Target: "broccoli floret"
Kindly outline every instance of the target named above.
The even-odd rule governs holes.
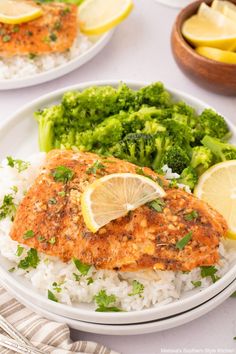
[[[158,82],[142,88],[137,92],[137,99],[140,104],[141,105],[145,104],[150,106],[159,107],[169,107],[171,104],[171,97],[169,92],[165,90],[164,86],[162,83]]]
[[[197,146],[192,149],[192,155],[190,164],[197,172],[199,177],[202,173],[203,173],[214,163],[213,160],[213,155],[211,151],[211,150],[204,146]]]
[[[193,134],[195,138],[195,144],[198,145],[204,136],[207,135],[220,139],[228,139],[230,136],[230,132],[226,122],[225,122],[224,118],[211,109],[205,109],[198,118],[198,122],[196,127],[193,131]]]
[[[64,118],[66,123],[67,123],[65,118],[64,117],[64,113],[62,108],[61,105],[56,105],[58,106],[54,106],[35,112],[34,116],[38,123],[39,127],[39,145],[40,151],[44,151],[47,152],[54,148],[54,138],[56,134],[57,134],[55,130],[57,129],[56,125],[59,125],[63,122]]]
[[[158,133],[155,138],[154,143],[155,149],[152,165],[153,170],[160,172],[160,168],[164,165],[163,164],[162,162],[165,155],[165,153],[172,145],[173,144],[171,139],[167,132],[158,132]]]
[[[150,166],[152,159],[151,155],[152,155],[154,148],[154,140],[152,136],[147,134],[139,133],[131,133],[126,135],[124,139],[120,142],[110,149],[110,153],[117,157],[121,158],[141,166]]]
[[[162,165],[168,165],[168,167],[172,169],[172,171],[179,174],[189,165],[190,159],[188,155],[185,150],[176,145],[175,145],[171,147],[170,148],[165,154],[163,159],[162,160]]]
[[[146,121],[145,124],[144,129],[141,131],[145,134],[148,134],[155,135],[159,132],[161,132],[166,131],[166,127],[161,124],[158,121],[152,120],[148,121]]]
[[[184,184],[190,187],[191,190],[193,190],[198,181],[198,176],[196,170],[190,166],[186,168],[185,168],[182,172],[179,179],[178,178],[178,183]]]
[[[216,138],[211,137],[209,136],[205,136],[202,141],[202,144],[211,151],[217,163],[218,162],[229,160],[235,160],[236,158],[236,146],[232,145],[233,144],[223,142]]]
[[[181,101],[176,104],[174,104],[171,108],[171,118],[191,128],[194,128],[196,125],[197,115],[194,109],[186,104],[186,103]]]

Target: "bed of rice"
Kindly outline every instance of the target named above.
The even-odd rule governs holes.
[[[105,289],[108,295],[115,294],[117,301],[116,305],[127,311],[136,310],[166,304],[178,299],[191,289],[195,288],[191,281],[196,281],[201,280],[201,285],[198,289],[200,290],[206,288],[212,283],[211,278],[201,278],[199,267],[188,273],[177,272],[169,271],[140,271],[133,273],[124,273],[112,271],[98,270],[91,267],[87,275],[81,277],[80,281],[75,280],[73,273],[78,273],[78,271],[72,262],[64,263],[54,257],[49,257],[43,254],[39,254],[40,262],[36,269],[25,270],[17,268],[17,265],[21,259],[25,258],[27,251],[27,246],[20,257],[16,256],[17,247],[18,243],[12,240],[9,236],[9,232],[12,222],[9,217],[0,221],[0,251],[2,255],[12,262],[12,266],[16,267],[15,274],[23,276],[30,280],[33,286],[46,296],[49,289],[54,292],[60,302],[68,304],[89,303],[94,303],[93,298],[100,290]],[[19,204],[25,193],[32,183],[40,171],[40,167],[44,161],[45,157],[44,152],[31,157],[28,169],[20,173],[14,168],[9,167],[4,160],[0,169],[0,206],[5,194],[13,194],[15,203]],[[218,271],[217,275],[221,277],[229,270],[230,264],[236,257],[236,253],[232,249],[226,251],[222,243],[220,246],[220,253],[221,257],[220,262],[217,266]],[[133,296],[128,295],[132,292],[132,280],[140,281],[144,286],[144,290],[141,296],[137,295]],[[60,284],[61,291],[56,294],[52,284],[55,282]],[[168,178],[178,177],[171,173],[170,169],[165,166],[165,171]],[[19,189],[16,194],[12,189],[13,185]],[[88,284],[88,277],[93,279],[92,283]]]
[[[31,59],[27,56],[16,56],[9,58],[0,58],[0,80],[7,80],[23,78],[29,77],[51,70],[64,64],[81,55],[87,51],[93,44],[88,38],[88,37],[78,32],[77,38],[74,42],[72,47],[65,53],[55,53],[36,56],[34,59]]]

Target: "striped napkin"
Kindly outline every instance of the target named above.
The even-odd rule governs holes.
[[[93,342],[83,341],[72,342],[70,338],[70,331],[67,325],[51,321],[44,318],[28,309],[11,296],[4,288],[0,286],[0,314],[20,332],[37,348],[48,354],[70,354],[74,353],[93,354],[119,354],[99,344]],[[0,346],[0,354],[13,354],[14,352],[8,349],[5,349]],[[5,334],[0,328],[0,333]]]

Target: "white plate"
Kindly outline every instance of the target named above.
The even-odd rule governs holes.
[[[155,0],[156,2],[172,7],[178,8],[182,8],[186,6],[192,2],[194,1],[192,0]]]
[[[166,305],[151,308],[139,311],[131,312],[109,313],[103,313],[95,312],[90,305],[82,304],[73,307],[51,301],[39,294],[37,290],[33,288],[28,280],[7,271],[13,265],[4,258],[0,256],[0,274],[2,279],[12,288],[16,289],[19,295],[33,302],[37,301],[37,304],[41,307],[47,309],[51,312],[70,318],[89,322],[117,324],[145,322],[171,316],[191,309],[210,299],[221,291],[226,287],[235,279],[236,269],[236,263],[232,264],[231,269],[218,281],[214,284],[200,292],[196,289],[185,294],[181,299]],[[118,81],[106,81],[104,82],[90,82],[65,88],[46,95],[34,101],[23,108],[19,111],[7,121],[0,126],[0,160],[8,155],[18,156],[23,158],[38,151],[37,136],[37,124],[33,118],[33,113],[40,108],[45,106],[54,104],[59,102],[64,92],[71,90],[82,90],[93,85],[107,85],[118,86]],[[210,106],[191,96],[175,90],[169,90],[176,100],[183,100],[200,111]],[[127,82],[132,89],[138,89],[148,83],[141,83]],[[232,129],[234,143],[236,141],[236,130],[228,120],[229,127]]]
[[[0,80],[0,90],[7,90],[20,88],[32,86],[53,80],[62,76],[78,68],[86,63],[99,53],[109,42],[115,30],[111,30],[113,31],[108,32],[103,35],[93,39],[93,44],[87,51],[64,64],[47,71],[24,78],[11,79],[7,80]]]
[[[66,324],[70,327],[77,330],[92,333],[106,335],[137,335],[158,332],[182,325],[196,319],[209,312],[218,306],[230,296],[236,289],[236,279],[221,292],[203,304],[193,309],[181,314],[160,320],[138,324],[116,325],[108,325],[84,322],[64,317],[50,312],[42,308],[20,296],[14,289],[12,289],[3,282],[3,286],[17,299],[28,308],[42,316],[50,320]]]

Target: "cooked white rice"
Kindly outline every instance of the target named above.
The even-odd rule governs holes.
[[[78,271],[72,262],[64,263],[55,257],[50,257],[39,253],[40,261],[36,269],[25,270],[17,268],[19,261],[25,258],[28,248],[24,246],[25,250],[19,258],[16,254],[18,243],[14,241],[9,237],[9,233],[12,222],[9,217],[0,221],[0,251],[2,255],[12,262],[12,267],[15,267],[15,274],[26,277],[39,292],[47,296],[48,288],[54,293],[60,302],[68,304],[77,303],[94,303],[93,298],[100,290],[106,290],[108,295],[114,294],[116,297],[116,305],[127,311],[135,310],[139,310],[153,306],[157,306],[169,303],[181,297],[186,293],[194,288],[192,281],[201,281],[201,286],[197,289],[201,290],[208,287],[212,283],[211,278],[201,278],[199,267],[188,273],[168,271],[139,271],[134,273],[128,272],[125,273],[113,271],[97,270],[91,267],[87,275],[81,277],[80,281],[75,280],[73,273],[78,273]],[[13,194],[15,203],[19,204],[25,193],[39,173],[40,167],[43,163],[45,159],[45,154],[41,153],[31,157],[28,169],[20,173],[14,168],[9,167],[5,159],[0,170],[0,207],[5,194]],[[236,258],[236,253],[231,250],[226,251],[222,243],[220,246],[220,253],[221,257],[220,262],[217,266],[218,271],[217,275],[221,277],[229,270],[231,262]],[[137,295],[133,296],[128,295],[132,292],[132,284],[133,280],[137,280],[144,285],[144,290],[141,296]],[[168,178],[178,177],[171,174],[171,170],[166,167],[164,169]],[[61,292],[56,292],[53,286],[54,282],[60,284]],[[88,284],[88,278],[92,277],[94,283]],[[15,185],[19,190],[15,193],[12,188]]]
[[[0,58],[0,80],[7,80],[25,78],[33,76],[51,70],[64,64],[81,55],[87,51],[93,44],[88,37],[79,32],[75,40],[72,47],[66,52],[62,53],[58,53],[46,54],[37,56],[33,59],[30,59],[29,56],[14,56],[10,58]]]

